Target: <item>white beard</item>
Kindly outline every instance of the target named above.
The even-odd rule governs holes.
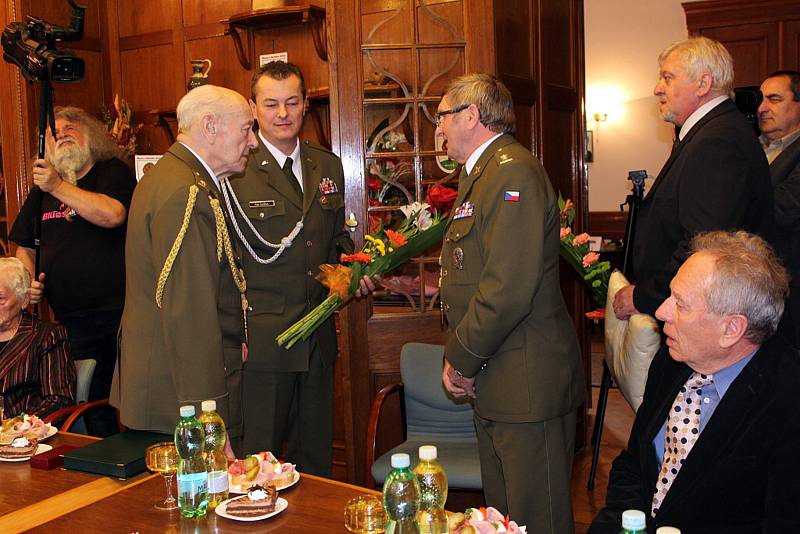
[[[54,152],[49,158],[54,167],[61,177],[74,186],[77,182],[76,174],[90,161],[91,153],[88,147],[83,147],[74,142],[69,142],[57,147]]]

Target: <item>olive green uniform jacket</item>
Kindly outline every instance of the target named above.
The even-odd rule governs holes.
[[[441,297],[450,330],[444,356],[464,376],[476,378],[475,413],[485,419],[510,423],[537,422],[564,415],[576,409],[584,399],[584,382],[576,334],[562,297],[559,282],[559,212],[553,190],[544,169],[528,150],[508,135],[501,135],[485,150],[468,176],[462,175],[456,200],[443,243]]]
[[[179,418],[179,405],[194,403],[199,414],[199,402],[213,398],[231,436],[239,435],[242,425],[241,405],[242,331],[241,301],[224,254],[218,260],[215,218],[208,197],[218,195],[218,189],[200,161],[183,144],[175,143],[157,164],[143,178],[135,189],[129,214],[126,244],[126,297],[121,326],[121,349],[111,393],[113,405],[119,408],[122,423],[131,428],[172,433]],[[197,185],[199,189],[184,238],[164,288],[162,308],[156,304],[157,281],[184,220],[191,185]]]
[[[353,244],[344,227],[344,180],[341,160],[330,151],[308,142],[301,142],[300,155],[303,172],[304,192],[302,200],[260,138],[258,146],[251,154],[244,174],[231,177],[230,182],[250,223],[270,243],[277,244],[290,233],[299,219],[304,218],[303,228],[294,241],[275,261],[267,265],[259,263],[246,251],[242,252],[243,266],[247,277],[249,352],[246,368],[256,371],[279,372],[307,372],[311,352],[318,343],[325,366],[331,366],[336,358],[337,346],[333,319],[328,320],[306,342],[298,342],[289,350],[279,347],[275,340],[277,336],[323,301],[329,291],[315,279],[320,263],[338,263],[337,243],[346,251],[352,251]],[[260,243],[238,212],[236,218],[245,238],[261,258],[270,258],[277,250]]]

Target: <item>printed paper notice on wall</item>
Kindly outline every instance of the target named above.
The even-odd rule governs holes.
[[[260,67],[270,62],[279,61],[288,62],[288,52],[279,52],[281,53],[263,54],[259,56],[260,60]]]
[[[162,155],[135,155],[135,175],[137,182],[140,181],[144,174],[148,171],[161,159]]]

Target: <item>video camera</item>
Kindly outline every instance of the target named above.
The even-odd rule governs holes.
[[[3,58],[7,62],[16,64],[28,81],[48,80],[60,82],[78,82],[84,77],[85,61],[69,50],[56,48],[57,43],[67,41],[79,41],[83,36],[85,9],[73,0],[67,0],[72,10],[70,27],[55,26],[41,19],[31,16],[26,17],[25,22],[13,22],[6,26],[2,35]]]

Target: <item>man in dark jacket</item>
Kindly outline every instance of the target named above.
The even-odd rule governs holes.
[[[671,282],[671,295],[655,313],[663,323],[667,342],[651,363],[642,405],[636,415],[627,448],[615,459],[610,473],[606,506],[593,521],[590,534],[619,533],[621,512],[634,508],[646,512],[649,532],[664,524],[679,528],[683,534],[724,534],[778,532],[800,532],[800,516],[797,512],[797,496],[800,491],[800,406],[796,390],[800,379],[800,359],[796,350],[775,333],[781,316],[789,278],[770,246],[761,238],[745,232],[714,232],[698,235],[691,244],[694,251]]]
[[[733,85],[733,65],[730,53],[719,43],[702,36],[674,43],[659,56],[660,74],[654,93],[658,97],[662,119],[675,125],[677,132],[673,151],[641,204],[633,242],[625,245],[633,247],[633,278],[636,283],[622,288],[615,297],[614,310],[618,318],[623,319],[636,312],[652,314],[669,293],[668,285],[687,255],[690,239],[699,232],[719,229],[730,230],[743,229],[769,238],[773,225],[773,202],[767,161],[751,126],[729,98]]]

